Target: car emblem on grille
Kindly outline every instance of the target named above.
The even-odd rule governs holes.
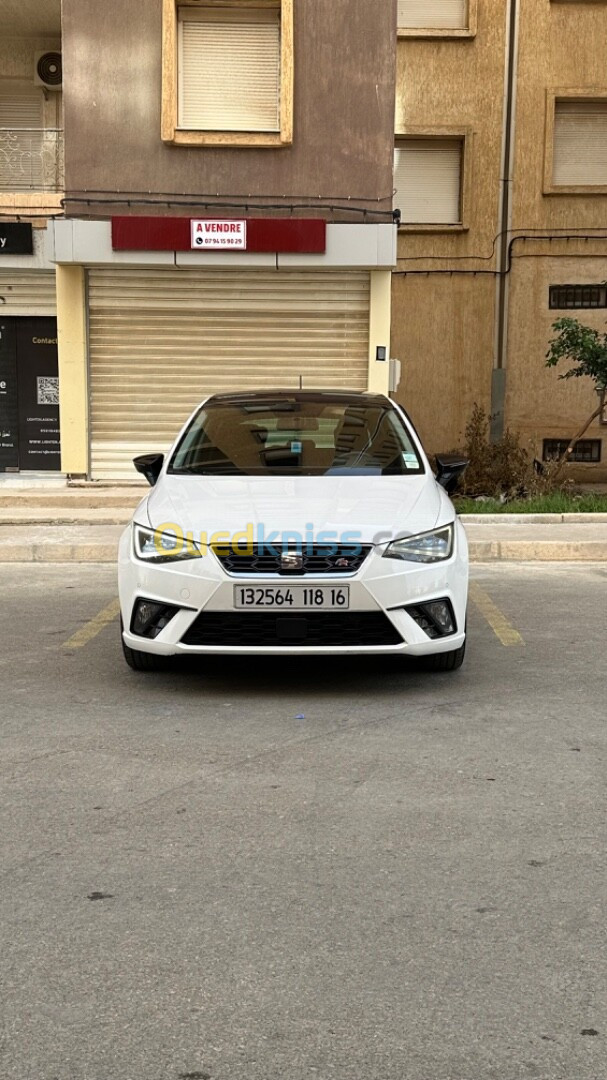
[[[350,568],[350,560],[344,557],[337,559],[335,564],[336,568]]]
[[[296,552],[281,552],[280,567],[283,570],[299,570],[303,568],[303,554]]]

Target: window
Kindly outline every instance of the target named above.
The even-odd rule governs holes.
[[[607,100],[582,100],[555,96],[549,103],[549,122],[547,126],[552,139],[552,155],[551,168],[547,168],[546,178],[548,190],[607,190]]]
[[[457,226],[462,227],[462,192],[463,138],[413,137],[396,141],[394,172],[394,207],[401,210],[401,222],[403,226],[417,225],[438,227]]]
[[[184,435],[170,463],[169,471],[177,473],[237,475],[412,475],[424,473],[424,466],[406,427],[394,410],[375,400],[363,404],[345,395],[326,393],[316,395],[303,393],[264,400],[261,395],[212,401],[197,413]]]
[[[579,284],[577,285],[554,285],[549,287],[549,308],[557,310],[591,308],[607,308],[607,286],[603,284]]]
[[[41,90],[32,84],[7,81],[0,84],[0,189],[5,191],[30,190],[40,190],[43,185],[43,148],[44,144],[43,99]]]
[[[580,440],[576,443],[568,460],[577,463],[599,463],[601,459],[601,453],[602,443],[600,439]],[[543,444],[543,461],[549,461],[558,460],[565,452],[569,444],[570,439],[544,439]]]
[[[476,29],[476,0],[397,0],[397,23],[399,36],[462,36],[469,37],[474,36]]]
[[[280,146],[292,142],[292,0],[234,0],[220,3],[210,0],[203,6],[164,0],[164,63],[162,136],[165,141],[187,145]]]

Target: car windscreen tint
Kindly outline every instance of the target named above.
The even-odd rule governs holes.
[[[398,414],[388,406],[355,404],[324,400],[285,400],[239,403],[210,403],[198,413],[185,433],[170,463],[168,471],[172,473],[266,475],[406,475],[423,473],[424,469],[414,444]]]

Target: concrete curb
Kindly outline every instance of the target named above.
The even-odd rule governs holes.
[[[58,563],[75,564],[94,563],[117,563],[117,547],[113,544],[61,544],[45,543],[26,545],[8,544],[0,546],[0,563]]]
[[[470,558],[473,563],[508,561],[513,562],[607,562],[607,541],[546,541],[470,540],[469,544]],[[48,543],[0,545],[0,563],[84,564],[91,563],[115,564],[117,560],[117,549],[114,543]]]
[[[0,531],[3,527],[20,526],[56,526],[119,525],[126,526],[136,505],[131,502],[126,506],[112,504],[91,506],[59,506],[50,508],[46,507],[24,506],[10,510],[4,507],[0,498]],[[601,524],[607,526],[607,514],[566,515],[462,515],[461,520],[464,526],[474,526],[497,527],[507,535],[509,531],[521,526],[585,526]]]
[[[109,508],[113,511],[120,509],[132,512],[149,489],[134,489],[129,493],[117,493],[110,491],[92,493],[87,491],[71,493],[67,492],[47,493],[38,491],[21,494],[7,493],[0,490],[0,511],[6,515],[16,512],[38,511],[41,516],[53,515],[60,511],[69,510],[76,513],[83,513],[89,510],[97,510]]]
[[[131,516],[128,511],[123,512],[119,510],[115,513],[104,512],[99,516],[89,516],[69,513],[44,515],[38,514],[27,515],[21,514],[8,517],[0,511],[0,541],[3,527],[24,526],[46,526],[50,527],[65,526],[126,526]]]
[[[562,525],[607,524],[607,513],[586,513],[540,514],[466,514],[460,515],[460,519],[464,525],[482,525],[503,526],[538,525]]]
[[[607,562],[607,541],[565,541],[501,540],[497,541],[483,540],[469,540],[470,562],[516,561],[521,562]]]

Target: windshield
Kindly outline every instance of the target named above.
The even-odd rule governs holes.
[[[231,401],[211,401],[197,413],[181,440],[167,470],[173,473],[267,475],[405,475],[424,473],[424,468],[414,444],[398,414],[388,405],[376,400],[373,404],[325,396],[314,399],[284,397]]]

